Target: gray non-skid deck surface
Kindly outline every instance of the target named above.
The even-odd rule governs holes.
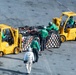
[[[60,15],[62,11],[72,11],[76,12],[76,0],[0,0],[0,23],[4,23],[10,25],[14,27],[29,25],[29,26],[36,25],[48,25],[48,22],[52,20],[53,17],[59,17],[59,15]],[[76,75],[76,42],[72,41],[73,42],[66,42],[62,44],[60,48],[55,49],[51,49],[51,51],[46,51],[42,52],[42,56],[40,56],[39,61],[39,62],[33,65],[32,71],[31,75]],[[5,56],[0,58],[0,75],[25,75],[26,71],[25,72],[25,67],[22,60],[23,58],[24,53],[21,53],[17,55],[5,55]]]
[[[62,44],[60,48],[51,49],[47,51],[48,50],[46,50],[42,52],[42,56],[39,56],[39,60],[38,63],[33,64],[31,75],[68,75],[66,74],[72,75],[76,75],[76,62],[75,58],[76,60],[75,54],[76,56],[76,42],[74,41],[69,41],[71,42],[66,42]],[[27,75],[25,74],[26,72],[25,66],[23,62],[23,57],[25,52],[23,52],[17,55],[5,55],[5,56],[0,58],[0,75]]]
[[[52,20],[53,17],[59,17],[62,11],[72,11],[76,12],[76,0],[68,0],[70,1],[66,0],[65,1],[63,0],[0,0],[0,23],[4,23],[15,27],[29,25],[29,26],[36,25],[48,25],[48,22]]]

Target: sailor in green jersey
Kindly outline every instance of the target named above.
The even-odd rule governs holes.
[[[38,41],[40,39],[37,37],[35,37],[31,44],[31,47],[33,50],[34,55],[36,58],[35,62],[38,62],[38,53],[40,50],[40,45]]]
[[[68,21],[67,24],[67,28],[72,28],[74,24],[73,16],[71,16]]]
[[[5,41],[6,41],[6,34],[5,36],[4,32],[2,32],[2,40]]]
[[[44,50],[46,46],[46,39],[48,35],[48,31],[47,31],[45,26],[43,30],[42,28],[39,32],[40,34],[40,41],[41,47],[41,51],[45,51]]]
[[[46,30],[48,31],[55,30],[53,31],[58,31],[59,29],[54,23],[50,22],[49,21],[49,26],[47,26]]]
[[[53,33],[55,33],[58,37],[61,43],[61,41],[59,31],[59,29],[56,24],[52,23],[54,22],[49,22],[49,26],[45,29],[50,33],[48,34]]]

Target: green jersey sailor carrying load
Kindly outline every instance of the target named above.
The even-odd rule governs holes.
[[[59,28],[52,22],[49,22],[49,27],[48,25],[46,29],[49,33],[49,31],[53,30],[58,32]]]

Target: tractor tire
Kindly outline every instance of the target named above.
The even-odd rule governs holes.
[[[60,35],[60,38],[62,43],[66,41],[66,37],[64,35]]]
[[[0,53],[0,57],[4,55],[4,54],[1,50]]]
[[[12,53],[17,54],[20,52],[18,47],[15,47],[14,50],[15,51]]]

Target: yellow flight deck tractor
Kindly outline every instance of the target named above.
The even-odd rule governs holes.
[[[12,54],[10,53],[18,54],[22,49],[22,42],[21,44],[22,39],[22,35],[20,34],[19,33],[18,29],[14,28],[12,28],[12,27],[5,24],[0,24],[0,56],[2,56],[6,54]],[[4,36],[4,37],[3,38],[3,36]]]
[[[75,22],[76,18],[76,13],[74,12],[62,12],[61,16],[59,18],[57,17],[53,18],[53,22],[59,27],[59,31],[62,43],[63,42],[69,40],[76,40],[76,20]],[[67,27],[68,23],[68,19],[69,20],[71,16],[73,17],[74,21],[73,27],[68,27],[70,28]]]

